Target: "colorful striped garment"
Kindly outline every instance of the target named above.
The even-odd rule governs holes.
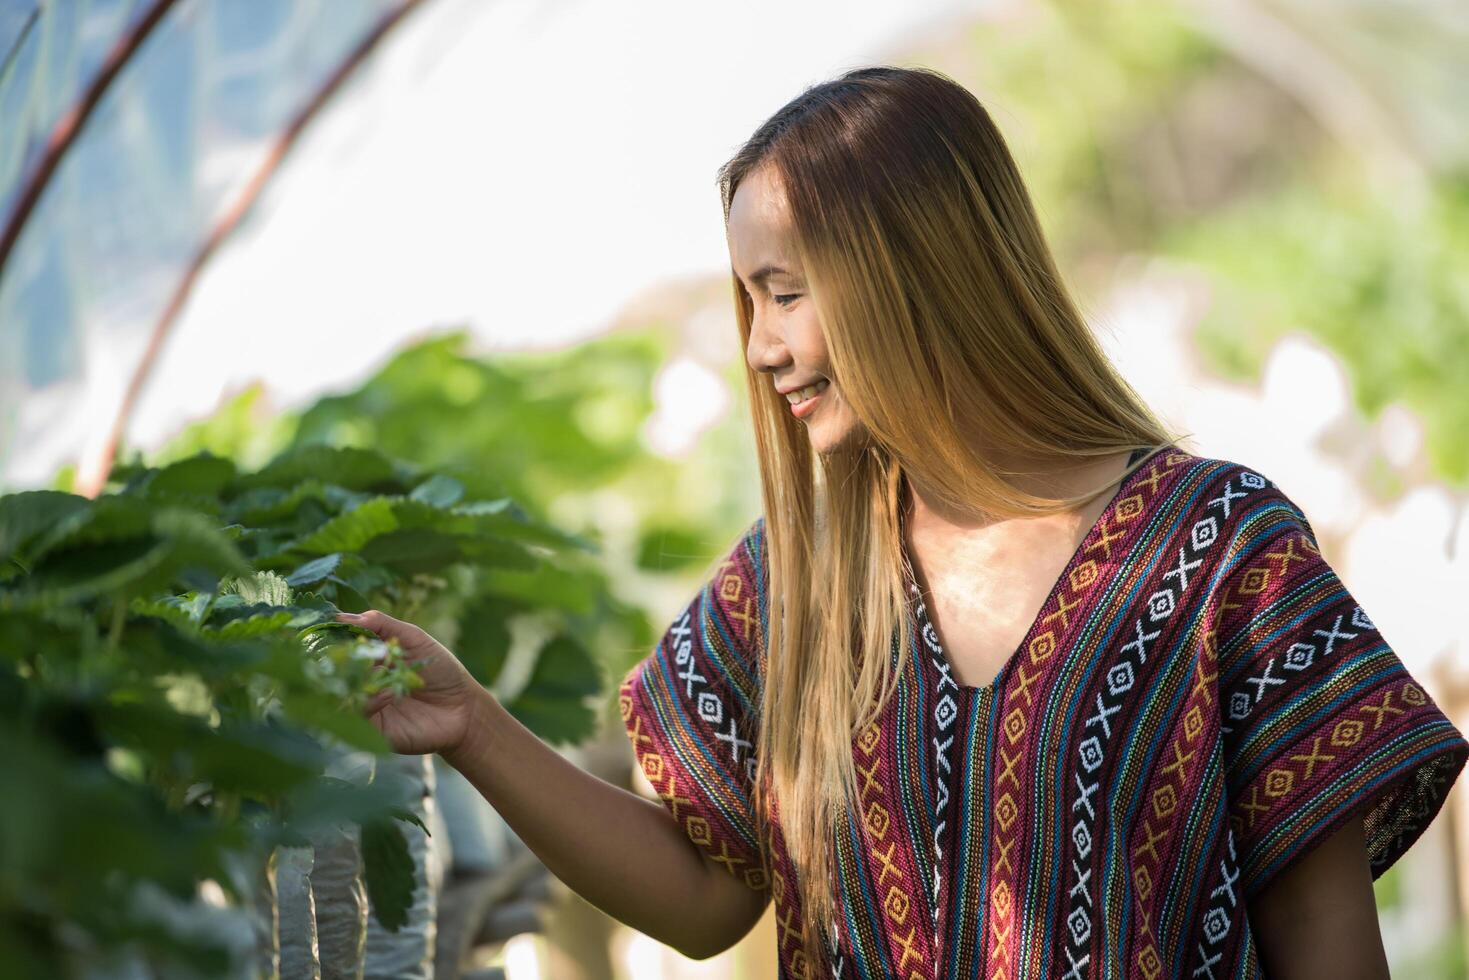
[[[767,608],[763,517],[754,522],[655,648],[621,683],[621,710],[638,762],[671,814],[710,858],[775,901],[780,977],[904,978],[1262,977],[1245,905],[1271,880],[1355,815],[1362,814],[1373,878],[1394,864],[1434,818],[1469,755],[1469,744],[1410,674],[1322,556],[1306,516],[1273,482],[1243,465],[1164,447],[1125,479],[1066,566],[1019,647],[987,687],[958,686],[913,580],[912,641],[897,691],[878,721],[852,740],[861,804],[836,837],[837,920],[824,926],[826,962],[810,963],[800,949],[805,922],[775,810],[768,863],[762,865],[750,803]]]

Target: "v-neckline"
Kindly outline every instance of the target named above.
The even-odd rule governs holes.
[[[1025,650],[1035,635],[1045,613],[1082,557],[1092,549],[1117,501],[1124,499],[1124,493],[1143,472],[1145,463],[1163,449],[1156,449],[1140,457],[1140,461],[1130,455],[1128,465],[1139,462],[1138,466],[1121,481],[1052,583],[1020,641],[989,681],[983,685],[961,684],[954,675],[954,665],[941,635],[930,617],[922,616],[917,628],[926,627],[931,630],[943,661],[954,685],[965,698],[982,697],[993,694],[1002,687],[1020,653]],[[900,539],[905,555],[904,573],[911,598],[921,598],[925,607],[932,596],[918,587],[906,551],[906,540]]]

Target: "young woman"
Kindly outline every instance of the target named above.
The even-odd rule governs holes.
[[[721,172],[737,317],[745,356],[765,507],[620,690],[621,711],[639,764],[662,800],[656,805],[577,770],[520,726],[426,633],[373,610],[358,619],[424,661],[425,687],[408,700],[373,704],[373,717],[399,753],[443,752],[564,882],[612,916],[698,958],[727,949],[775,902],[781,977],[1387,977],[1371,886],[1432,820],[1469,755],[1469,744],[1410,675],[1320,553],[1307,517],[1274,483],[1245,464],[1186,453],[1108,363],[1063,285],[1016,167],[989,115],[969,92],[931,70],[860,68],[807,90],[766,121]]]

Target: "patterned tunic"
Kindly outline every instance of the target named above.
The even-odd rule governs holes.
[[[769,864],[761,864],[752,809],[755,722],[765,662],[759,639],[767,612],[764,518],[756,519],[656,646],[622,681],[620,707],[639,764],[674,818],[713,861],[774,900],[781,978],[1261,977],[1246,905],[1264,886],[1354,816],[1362,814],[1373,879],[1400,858],[1435,816],[1469,755],[1469,743],[1409,673],[1327,561],[1303,512],[1271,480],[1243,465],[1168,448],[1155,453],[1123,482],[1065,567],[1019,646],[988,686],[959,686],[911,577],[913,644],[897,690],[877,721],[852,740],[861,803],[836,835],[836,920],[824,925],[825,962],[809,963],[798,940],[807,928],[774,805]]]

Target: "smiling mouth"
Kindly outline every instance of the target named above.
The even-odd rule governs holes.
[[[814,411],[820,404],[826,391],[830,386],[830,382],[825,382],[810,387],[791,393],[787,396],[788,402],[793,395],[799,400],[790,402],[790,409],[795,418],[802,418]],[[807,397],[799,397],[803,394]]]
[[[788,402],[794,406],[802,404],[818,395],[830,386],[830,379],[823,379],[816,383],[788,393],[785,396]]]

